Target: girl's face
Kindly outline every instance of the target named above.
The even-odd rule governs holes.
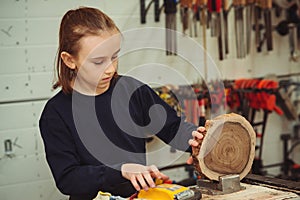
[[[76,66],[78,71],[77,76],[73,84],[74,89],[85,94],[100,94],[104,92],[109,88],[111,79],[117,70],[118,60],[118,54],[120,50],[121,39],[121,35],[117,31],[111,32],[104,31],[100,36],[87,36],[83,37],[80,41],[80,49],[77,57],[75,57],[73,61]]]

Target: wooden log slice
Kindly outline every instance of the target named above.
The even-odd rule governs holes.
[[[256,135],[254,130],[250,123],[243,117],[237,114],[232,113],[222,115],[212,120],[208,120],[205,125],[206,129],[206,133],[200,148],[200,152],[197,157],[199,164],[200,165],[195,167],[198,172],[203,174],[209,179],[218,181],[220,176],[231,174],[239,174],[241,179],[245,177],[249,172],[251,168],[255,154],[255,149]]]

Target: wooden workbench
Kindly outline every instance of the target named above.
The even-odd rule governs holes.
[[[205,200],[300,200],[300,182],[291,181],[280,179],[251,174],[249,174],[243,179],[241,184],[245,189],[231,194],[219,195],[211,195],[205,194],[202,190],[202,199]],[[98,197],[93,200],[109,200],[109,196],[104,197]],[[193,187],[195,186],[190,186]]]
[[[266,187],[265,186],[253,185],[249,184],[241,183],[242,186],[246,187],[246,189],[230,194],[220,195],[213,195],[215,196],[210,195],[202,194],[202,199],[205,200],[284,200],[288,199],[295,200],[297,199],[300,200],[300,195],[299,197],[296,193],[283,191]]]

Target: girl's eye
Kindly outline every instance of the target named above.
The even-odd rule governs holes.
[[[114,56],[113,55],[112,60],[114,60],[118,58],[117,54],[116,56]]]
[[[99,65],[103,64],[103,61],[98,61],[100,62],[94,62],[95,65]]]

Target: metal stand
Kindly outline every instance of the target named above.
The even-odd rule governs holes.
[[[239,191],[245,189],[245,187],[241,186],[240,182],[240,178],[239,175],[227,175],[219,177],[219,182],[205,179],[201,179],[197,180],[197,185],[202,193],[212,195],[216,195],[227,194]]]

